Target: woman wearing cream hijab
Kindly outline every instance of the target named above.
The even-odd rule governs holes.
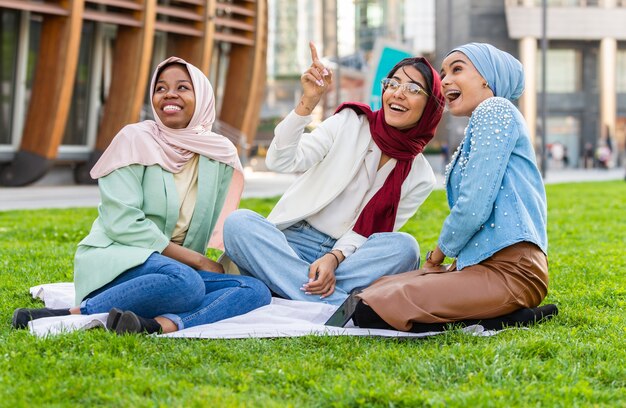
[[[107,328],[118,333],[135,332],[170,332],[239,315],[269,303],[269,290],[255,278],[224,275],[222,266],[204,256],[208,245],[221,247],[221,226],[225,216],[237,207],[243,184],[242,171],[235,146],[224,137],[210,131],[215,115],[213,90],[207,78],[199,69],[177,57],[171,57],[160,64],[154,73],[150,89],[154,121],[146,121],[126,126],[117,135],[91,172],[92,177],[98,179],[101,197],[97,217],[88,236],[79,243],[75,258],[76,307],[69,309],[16,309],[13,318],[13,327],[24,328],[31,319],[71,314],[91,314],[109,312]]]

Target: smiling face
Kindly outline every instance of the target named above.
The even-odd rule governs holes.
[[[486,85],[486,81],[480,74],[473,64],[466,55],[458,51],[455,51],[447,56],[442,63],[441,75],[442,91],[445,97],[450,113],[455,116],[470,116],[474,110],[480,103],[486,99],[494,96],[492,90]]]
[[[195,109],[195,95],[191,79],[187,69],[182,65],[176,64],[167,67],[162,71],[157,79],[152,99],[153,106],[159,118],[164,125],[172,129],[181,129],[187,127],[193,116]]]
[[[421,92],[417,95],[413,95],[405,91],[401,85],[395,91],[388,87],[383,93],[382,99],[385,118],[385,122],[389,125],[401,130],[413,127],[420,119],[423,113],[428,100],[428,96]],[[422,74],[413,66],[408,65],[400,67],[390,78],[401,84],[410,83],[414,83],[418,85],[423,89],[428,89],[426,82]]]

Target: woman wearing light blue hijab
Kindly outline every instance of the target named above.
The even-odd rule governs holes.
[[[470,117],[464,138],[446,168],[446,187],[450,213],[443,224],[436,248],[428,253],[422,269],[380,279],[360,294],[353,320],[361,327],[393,328],[405,331],[436,330],[451,322],[486,323],[497,329],[505,325],[528,323],[556,313],[554,304],[537,308],[547,294],[548,276],[546,223],[547,219],[546,196],[527,127],[521,114],[512,102],[521,96],[524,88],[524,77],[521,63],[509,54],[488,44],[470,43],[452,50],[444,59],[441,71],[442,89],[451,115]],[[446,256],[454,260],[448,268],[442,265]]]

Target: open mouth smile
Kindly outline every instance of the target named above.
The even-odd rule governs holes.
[[[447,102],[452,102],[456,100],[461,94],[462,93],[458,90],[450,90],[445,93],[446,99],[449,101]]]
[[[162,110],[165,112],[175,112],[180,111],[183,109],[179,106],[175,105],[167,105],[162,108]]]
[[[397,112],[403,112],[401,113],[408,111],[408,109],[400,105],[393,103],[389,105],[390,109]]]

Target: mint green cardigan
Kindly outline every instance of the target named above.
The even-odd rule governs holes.
[[[78,245],[74,261],[75,302],[78,306],[87,295],[112,281],[124,271],[144,263],[152,253],[163,251],[169,243],[179,215],[179,201],[173,174],[157,165],[146,166],[134,164],[118,169],[99,180],[101,202],[98,207],[99,216],[94,222],[90,232]],[[205,255],[209,239],[218,219],[228,191],[233,172],[233,168],[202,156],[199,161],[197,201],[183,246]]]

